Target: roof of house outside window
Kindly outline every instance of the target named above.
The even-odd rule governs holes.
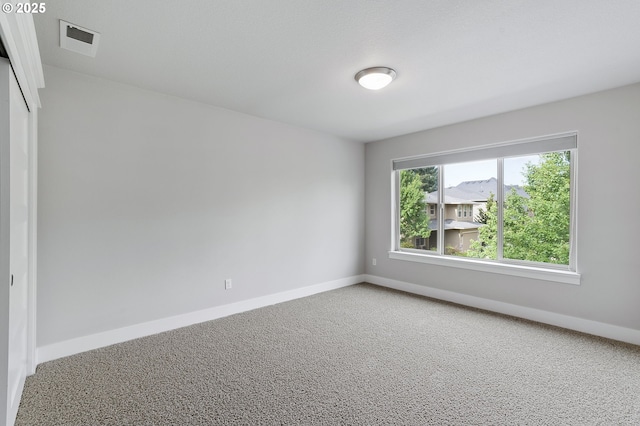
[[[445,188],[445,205],[470,204],[479,204],[487,201],[491,194],[497,194],[497,179],[493,177],[485,180],[467,181],[463,182],[453,187]],[[517,194],[529,199],[529,196],[522,187],[515,185],[506,185],[506,193],[515,188]],[[434,191],[425,195],[426,203],[430,204],[434,204],[438,202],[438,191]]]
[[[477,222],[472,222],[458,221],[450,219],[446,219],[445,222],[445,231],[452,229],[460,230],[471,229],[477,229],[485,225]],[[429,220],[429,227],[432,231],[437,230],[438,226],[437,220]]]
[[[487,180],[465,181],[452,188],[455,188],[459,190],[473,194],[480,194],[485,197],[483,201],[486,201],[491,193],[497,194],[497,185],[498,183],[496,178],[493,177]],[[523,188],[517,185],[505,185],[506,192],[507,192],[514,188],[519,195],[529,199],[529,195],[525,192]]]

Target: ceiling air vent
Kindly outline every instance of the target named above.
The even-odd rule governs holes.
[[[95,57],[97,50],[100,34],[96,32],[76,25],[62,20],[60,20],[60,47],[65,49],[91,57]]]

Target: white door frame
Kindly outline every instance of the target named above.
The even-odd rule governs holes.
[[[2,355],[3,374],[5,367],[7,380],[2,399],[6,400],[4,421],[8,425],[12,425],[17,413],[28,369],[29,323],[30,319],[29,286],[29,218],[31,206],[29,206],[30,174],[30,141],[29,112],[8,60],[2,57],[0,67],[0,92],[3,104],[0,110],[2,163],[1,168],[2,191],[0,201],[3,205],[1,224],[3,237],[2,248],[2,279],[0,283],[2,295]],[[6,271],[7,257],[10,269]]]
[[[0,425],[5,426],[8,422],[10,401],[9,386],[9,349],[10,335],[9,331],[10,317],[10,254],[11,250],[10,243],[10,208],[10,131],[9,127],[10,109],[8,99],[0,101],[0,226],[0,351]]]
[[[37,188],[38,184],[37,177],[37,118],[38,108],[33,108],[29,114],[29,131],[28,150],[29,154],[28,163],[28,203],[29,207],[28,216],[28,322],[27,349],[27,375],[35,374],[37,363],[36,329],[37,309],[37,201]]]
[[[34,374],[37,365],[36,326],[37,254],[37,151],[38,110],[41,106],[38,89],[44,87],[44,78],[33,18],[30,14],[0,13],[0,38],[9,57],[15,75],[22,92],[29,111],[29,149],[30,153],[28,178],[29,186],[28,241],[29,246],[28,287],[28,301],[29,321],[27,341],[28,345],[27,374]]]
[[[0,40],[5,50],[29,111],[28,120],[28,149],[30,153],[28,161],[28,202],[30,206],[28,213],[28,306],[27,345],[27,375],[35,373],[37,364],[36,329],[37,245],[37,110],[41,106],[38,89],[44,87],[44,78],[33,19],[30,14],[0,13]],[[4,426],[6,422],[14,424],[7,411],[8,364],[3,363],[0,367],[0,426]],[[0,343],[0,348],[8,346],[8,318],[9,313],[0,310],[0,327],[7,330],[0,330],[0,337],[7,340]],[[4,240],[0,252],[0,277],[10,276],[8,260],[9,252],[6,252]],[[0,186],[8,191],[8,186],[3,181]],[[8,284],[4,279],[0,279],[0,285]],[[2,353],[0,359],[5,359],[8,354]],[[3,213],[8,213],[8,208],[2,207]],[[3,214],[2,222],[9,218]],[[3,166],[10,164],[3,160]],[[5,0],[12,3],[15,0]]]

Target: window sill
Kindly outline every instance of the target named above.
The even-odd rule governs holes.
[[[555,282],[576,285],[580,285],[580,273],[563,270],[551,269],[486,261],[480,260],[447,256],[416,253],[401,251],[389,251],[389,258],[391,259],[415,262],[450,267],[515,276]]]

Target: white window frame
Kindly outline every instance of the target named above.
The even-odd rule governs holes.
[[[576,285],[580,285],[580,275],[577,270],[576,219],[577,193],[577,131],[482,146],[473,148],[440,152],[427,155],[392,160],[392,216],[391,248],[389,252],[389,259],[415,262],[523,277]],[[504,192],[504,158],[558,151],[571,151],[570,174],[571,183],[570,196],[570,248],[569,265],[559,265],[536,262],[507,259],[502,257],[503,232],[502,207]],[[444,227],[444,168],[449,164],[485,159],[497,159],[498,169],[498,194],[496,194],[498,205],[498,260],[492,260],[467,258],[445,255],[444,232],[440,232]],[[399,170],[436,166],[439,170],[438,181],[438,213],[437,251],[400,248],[399,217],[399,192],[400,185]]]

